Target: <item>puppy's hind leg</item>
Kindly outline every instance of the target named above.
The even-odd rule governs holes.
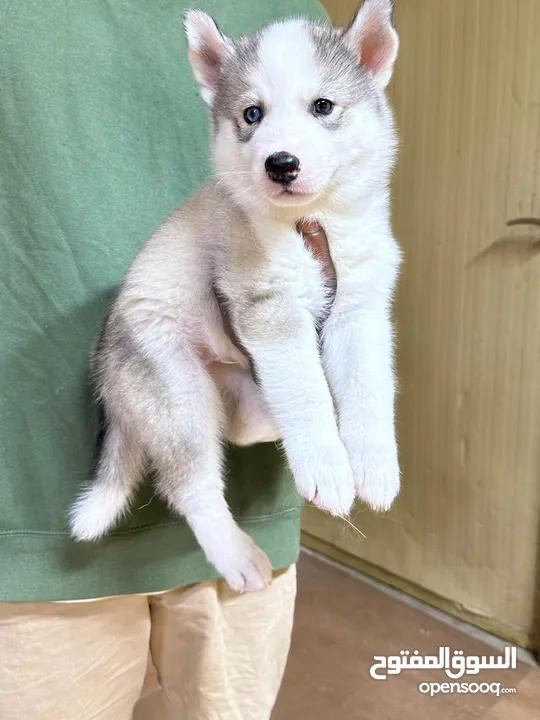
[[[160,379],[165,382],[160,393],[150,392],[146,400],[147,414],[145,444],[158,473],[158,489],[175,511],[183,515],[194,533],[207,558],[225,578],[232,589],[239,591],[261,589],[271,581],[271,566],[267,557],[239,527],[234,520],[225,500],[222,474],[224,413],[218,390],[196,354],[178,348],[167,350],[167,357],[161,356]]]
[[[224,405],[227,418],[225,434],[229,442],[241,446],[247,446],[259,443],[274,442],[279,440],[280,435],[266,402],[250,371],[236,364],[228,364],[213,362],[206,367],[208,371],[219,389]]]

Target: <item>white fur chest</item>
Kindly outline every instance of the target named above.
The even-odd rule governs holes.
[[[324,268],[306,246],[302,237],[294,229],[294,224],[275,223],[266,219],[254,218],[254,229],[248,232],[245,225],[233,225],[231,235],[232,242],[226,247],[221,247],[215,261],[216,285],[226,299],[234,322],[239,326],[255,330],[254,325],[258,325],[261,331],[268,329],[268,337],[272,337],[281,322],[288,326],[294,315],[308,313],[317,321],[325,317],[332,295],[332,290],[325,280]]]

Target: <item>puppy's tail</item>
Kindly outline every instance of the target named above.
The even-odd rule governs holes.
[[[101,446],[95,474],[89,486],[85,488],[71,508],[69,516],[71,534],[77,541],[92,541],[100,538],[128,511],[131,499],[142,476],[142,452],[138,446],[118,423],[103,423],[101,435]]]

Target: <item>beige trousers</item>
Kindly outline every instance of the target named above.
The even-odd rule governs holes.
[[[0,603],[0,719],[8,720],[174,720],[268,720],[284,673],[290,643],[296,588],[296,568],[275,572],[273,583],[263,591],[240,595],[230,590],[223,581],[211,581],[152,596],[125,596],[73,603]]]

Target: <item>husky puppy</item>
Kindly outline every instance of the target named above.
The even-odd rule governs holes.
[[[267,557],[237,525],[225,501],[222,471],[224,439],[240,445],[280,440],[301,495],[332,514],[348,514],[356,495],[375,509],[388,509],[398,492],[400,476],[394,426],[394,381],[390,306],[401,257],[390,226],[389,181],[397,144],[392,115],[384,93],[398,52],[398,38],[392,24],[392,0],[365,0],[346,29],[296,18],[276,22],[245,38],[229,39],[206,13],[192,9],[184,15],[190,63],[211,115],[214,178],[165,220],[138,252],[111,307],[93,356],[93,375],[103,415],[103,440],[95,475],[71,510],[71,532],[77,540],[96,540],[124,515],[147,466],[157,471],[157,490],[175,511],[185,517],[207,557],[234,590],[257,590],[269,582],[272,571]],[[338,280],[332,305],[323,268],[295,228],[301,219],[319,223],[324,229]]]

